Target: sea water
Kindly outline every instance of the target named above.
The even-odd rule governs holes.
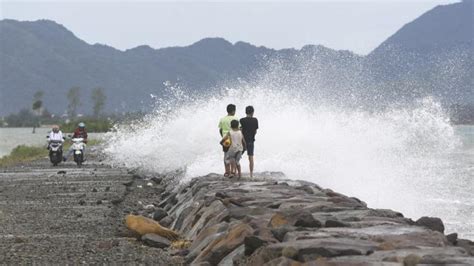
[[[0,157],[8,155],[13,149],[19,145],[38,146],[42,146],[46,148],[47,142],[47,137],[52,128],[45,127],[35,128],[34,133],[32,128],[24,128],[0,128]],[[89,139],[100,139],[104,133],[89,133],[88,135]],[[67,137],[67,133],[63,136]]]

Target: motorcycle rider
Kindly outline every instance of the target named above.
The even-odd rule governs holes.
[[[83,138],[83,141],[86,145],[87,141],[87,132],[85,126],[86,125],[82,122],[80,122],[75,130],[73,135],[72,138]],[[67,155],[63,157],[63,161],[65,161],[70,157],[73,152],[73,147],[71,146],[68,151]],[[84,159],[85,157],[85,145],[83,149],[83,153]],[[84,160],[85,162],[85,158]]]
[[[57,125],[53,125],[52,128],[52,130],[47,137],[48,138],[47,142],[48,142],[47,150],[48,148],[49,150],[51,141],[60,141],[62,144],[64,141],[64,139],[63,134],[59,128],[59,126]]]

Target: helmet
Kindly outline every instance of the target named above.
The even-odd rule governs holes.
[[[53,125],[52,128],[53,131],[58,131],[59,130],[59,126],[57,125]]]
[[[82,122],[81,121],[78,125],[79,128],[85,128],[85,124]]]

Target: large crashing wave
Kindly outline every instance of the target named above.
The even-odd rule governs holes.
[[[255,171],[283,171],[288,178],[307,180],[365,200],[373,207],[393,208],[405,211],[410,204],[416,202],[420,183],[425,187],[436,180],[449,177],[450,173],[442,169],[447,166],[439,163],[440,156],[456,148],[459,142],[444,110],[437,101],[429,97],[420,99],[410,106],[389,108],[379,111],[356,108],[354,102],[338,104],[316,97],[319,88],[317,83],[311,83],[312,74],[294,75],[279,69],[268,72],[255,82],[226,87],[213,94],[197,96],[190,96],[176,87],[168,86],[168,96],[160,99],[154,112],[135,122],[116,126],[116,130],[107,136],[108,142],[105,151],[111,163],[153,172],[167,172],[179,169],[184,171],[183,180],[213,172],[223,173],[223,155],[219,143],[218,120],[226,114],[226,104],[233,103],[237,105],[237,116],[243,117],[246,105],[253,105],[260,127],[256,136],[255,151]],[[249,171],[245,155],[242,160],[244,172]],[[304,78],[293,87],[292,83],[298,78]],[[289,79],[281,79],[284,74]]]

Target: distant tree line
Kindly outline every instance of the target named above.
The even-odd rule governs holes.
[[[16,127],[33,127],[33,129],[43,124],[61,124],[65,125],[74,124],[75,121],[79,121],[78,116],[78,108],[82,105],[81,100],[81,96],[82,90],[78,87],[73,87],[68,90],[66,96],[67,102],[66,117],[52,115],[43,104],[44,91],[38,90],[33,96],[31,108],[23,108],[17,113],[6,116],[0,123],[1,126]],[[95,128],[99,131],[107,131],[111,126],[111,122],[105,118],[103,112],[107,98],[103,88],[97,87],[92,90],[90,99],[92,103],[92,116],[90,117],[81,118],[80,120],[87,120],[90,126],[88,126],[90,129]],[[66,119],[69,121],[62,121]]]

